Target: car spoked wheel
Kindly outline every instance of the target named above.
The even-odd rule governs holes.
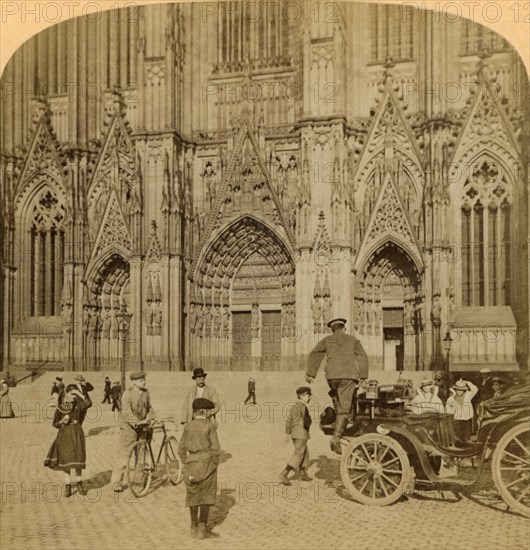
[[[499,494],[511,509],[525,516],[530,518],[530,429],[527,422],[513,427],[506,432],[497,444],[492,457],[492,476]]]
[[[365,434],[353,440],[349,446],[343,453],[341,461],[341,478],[346,488],[354,499],[366,505],[383,506],[393,503],[406,493],[410,492],[414,477],[406,452],[397,441],[385,435],[371,434]]]

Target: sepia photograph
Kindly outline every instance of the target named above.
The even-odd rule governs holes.
[[[2,1],[0,9],[0,549],[5,550],[261,549],[530,550],[530,4],[526,1],[239,0],[219,1]]]

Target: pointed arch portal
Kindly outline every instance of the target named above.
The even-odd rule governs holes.
[[[415,262],[403,248],[391,240],[386,240],[373,253],[364,264],[357,282],[355,313],[356,328],[371,359],[371,364],[377,365],[386,370],[420,370],[423,359],[423,298],[421,290],[421,274]]]
[[[295,272],[294,263],[288,247],[278,234],[265,223],[249,215],[240,218],[230,225],[216,237],[199,260],[191,284],[189,307],[189,332],[191,355],[195,364],[201,364],[209,358],[216,359],[209,365],[221,363],[235,369],[260,368],[263,364],[268,368],[279,367],[282,356],[290,354],[292,344],[284,338],[294,325],[295,311]]]
[[[119,314],[125,310],[131,312],[129,295],[130,287],[130,265],[121,255],[114,253],[107,256],[95,270],[93,275],[87,283],[86,292],[83,308],[84,357],[91,367],[97,370],[114,365],[120,361],[124,352],[123,345],[123,334],[122,319]],[[133,335],[133,324],[129,329],[129,336]]]

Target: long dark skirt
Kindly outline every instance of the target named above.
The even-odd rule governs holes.
[[[44,465],[54,470],[62,470],[68,472],[72,469],[84,469],[86,466],[86,458],[85,437],[81,425],[77,423],[66,425],[59,429],[57,436],[52,444],[45,460]]]
[[[186,492],[186,507],[205,505],[214,505],[217,488],[217,469],[206,479],[198,483],[190,483],[188,479],[190,475],[197,479],[202,479],[208,470],[209,462],[191,462],[186,464],[185,478]]]

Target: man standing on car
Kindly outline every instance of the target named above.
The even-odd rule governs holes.
[[[337,413],[334,432],[330,442],[331,450],[342,455],[340,440],[348,421],[355,389],[361,380],[368,379],[368,357],[360,341],[353,336],[346,334],[345,329],[346,320],[342,318],[330,320],[327,326],[332,329],[332,334],[321,340],[309,354],[306,372],[306,380],[309,384],[314,381],[322,360],[326,355],[327,361],[325,372],[326,377]]]
[[[137,372],[129,374],[133,385],[128,389],[123,397],[122,409],[119,416],[120,435],[118,457],[111,478],[111,484],[114,491],[119,492],[123,491],[122,478],[126,468],[130,452],[132,448],[138,439],[138,423],[147,419],[148,420],[155,418],[155,414],[150,401],[149,391],[146,388],[145,372]]]

